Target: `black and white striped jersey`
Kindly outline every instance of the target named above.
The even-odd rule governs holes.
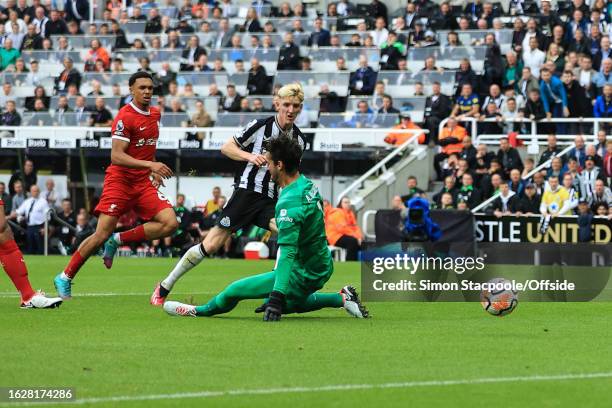
[[[283,135],[298,139],[298,141],[303,151],[305,146],[303,134],[295,124],[289,132],[282,132],[275,115],[264,119],[253,120],[246,125],[239,135],[234,136],[235,142],[239,145],[242,150],[255,154],[266,154],[263,145],[267,140]],[[240,166],[235,176],[235,188],[240,188],[260,193],[276,200],[278,196],[278,187],[271,179],[267,166],[259,167],[249,162],[240,162]]]

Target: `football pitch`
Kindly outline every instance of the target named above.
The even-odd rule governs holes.
[[[105,269],[100,258],[94,258],[82,269],[73,286],[73,299],[64,303],[58,310],[23,310],[8,277],[0,278],[0,308],[2,363],[0,367],[0,387],[74,387],[79,406],[192,407],[264,407],[281,406],[304,407],[474,407],[485,406],[524,407],[609,407],[612,384],[612,303],[521,303],[511,315],[499,319],[486,314],[478,303],[367,303],[373,319],[353,319],[343,310],[328,309],[307,314],[283,316],[281,323],[265,323],[253,311],[260,301],[243,302],[231,313],[212,318],[174,318],[147,303],[155,284],[171,269],[177,259],[117,259],[111,271]],[[201,304],[238,277],[271,270],[272,261],[206,260],[177,283],[169,299]],[[64,257],[26,257],[33,286],[54,294],[52,278],[69,260]],[[358,263],[336,264],[336,272],[324,290],[337,292],[344,284],[360,284]]]

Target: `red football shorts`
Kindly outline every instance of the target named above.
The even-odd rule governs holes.
[[[154,187],[149,179],[145,178],[135,181],[125,177],[107,174],[104,181],[103,192],[99,202],[94,211],[94,215],[105,214],[117,218],[133,209],[140,218],[146,221],[151,219],[162,210],[173,207],[166,197]]]

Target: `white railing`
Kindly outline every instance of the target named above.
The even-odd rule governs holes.
[[[343,197],[348,196],[353,192],[361,188],[364,182],[373,175],[377,174],[380,170],[383,173],[387,171],[386,166],[392,159],[401,154],[409,147],[418,145],[418,137],[420,133],[427,133],[427,130],[412,130],[408,129],[406,130],[400,130],[401,133],[415,133],[412,137],[396,148],[383,159],[352,183],[339,194],[339,200],[342,200]],[[392,132],[396,132],[395,128]]]
[[[518,134],[517,138],[520,140],[529,141],[529,144],[534,146],[541,145],[546,145],[548,134],[537,134],[537,124],[565,123],[570,124],[593,124],[593,133],[587,135],[583,133],[586,139],[595,142],[597,139],[597,134],[600,128],[600,124],[612,122],[610,118],[553,118],[536,121],[526,118],[502,118],[501,124],[509,122],[529,124],[530,130],[530,134]],[[472,139],[474,144],[482,143],[487,144],[496,144],[499,140],[499,138],[507,136],[507,134],[495,134],[479,135],[477,127],[479,123],[487,122],[492,123],[498,121],[494,118],[489,118],[482,120],[468,117],[466,118],[456,119],[460,122],[470,122]],[[574,140],[576,135],[556,135],[561,144]],[[439,135],[444,127],[450,118],[444,118],[439,125]]]
[[[94,133],[110,133],[110,127],[29,126],[0,126],[0,132],[5,131],[13,132],[15,136],[0,138],[0,148],[15,148],[42,147],[60,149],[69,149],[79,147],[77,140],[90,140],[94,138]],[[388,128],[300,128],[303,134],[309,133],[314,134],[313,151],[340,152],[346,145],[358,145],[368,147],[392,147],[383,140],[388,133],[427,133],[427,130],[407,130]],[[161,127],[158,145],[158,149],[180,149],[187,133],[204,133],[203,142],[199,148],[207,150],[219,150],[228,138],[241,131],[243,127]],[[105,149],[110,149],[112,144],[111,137],[101,137],[98,148]],[[43,146],[37,144],[36,140],[47,139],[49,144]]]
[[[570,145],[557,154],[552,156],[546,161],[532,170],[522,177],[522,180],[527,180],[536,173],[540,171],[545,168],[548,168],[552,162],[553,159],[557,157],[561,157],[565,155],[571,151],[575,146],[574,142]],[[485,208],[497,198],[500,192],[494,194],[489,198],[481,203],[470,211],[475,214],[481,210]]]

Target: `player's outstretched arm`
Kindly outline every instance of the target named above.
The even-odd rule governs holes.
[[[260,166],[266,165],[266,161],[265,156],[253,154],[242,150],[233,137],[230,137],[224,144],[221,149],[222,154],[233,160],[238,161],[247,161],[255,165]]]
[[[113,139],[112,143],[111,160],[112,164],[128,168],[137,169],[148,169],[152,172],[157,174],[164,178],[168,178],[172,177],[173,173],[171,169],[163,163],[136,159],[128,154],[126,153],[129,146],[129,143],[122,140]]]

